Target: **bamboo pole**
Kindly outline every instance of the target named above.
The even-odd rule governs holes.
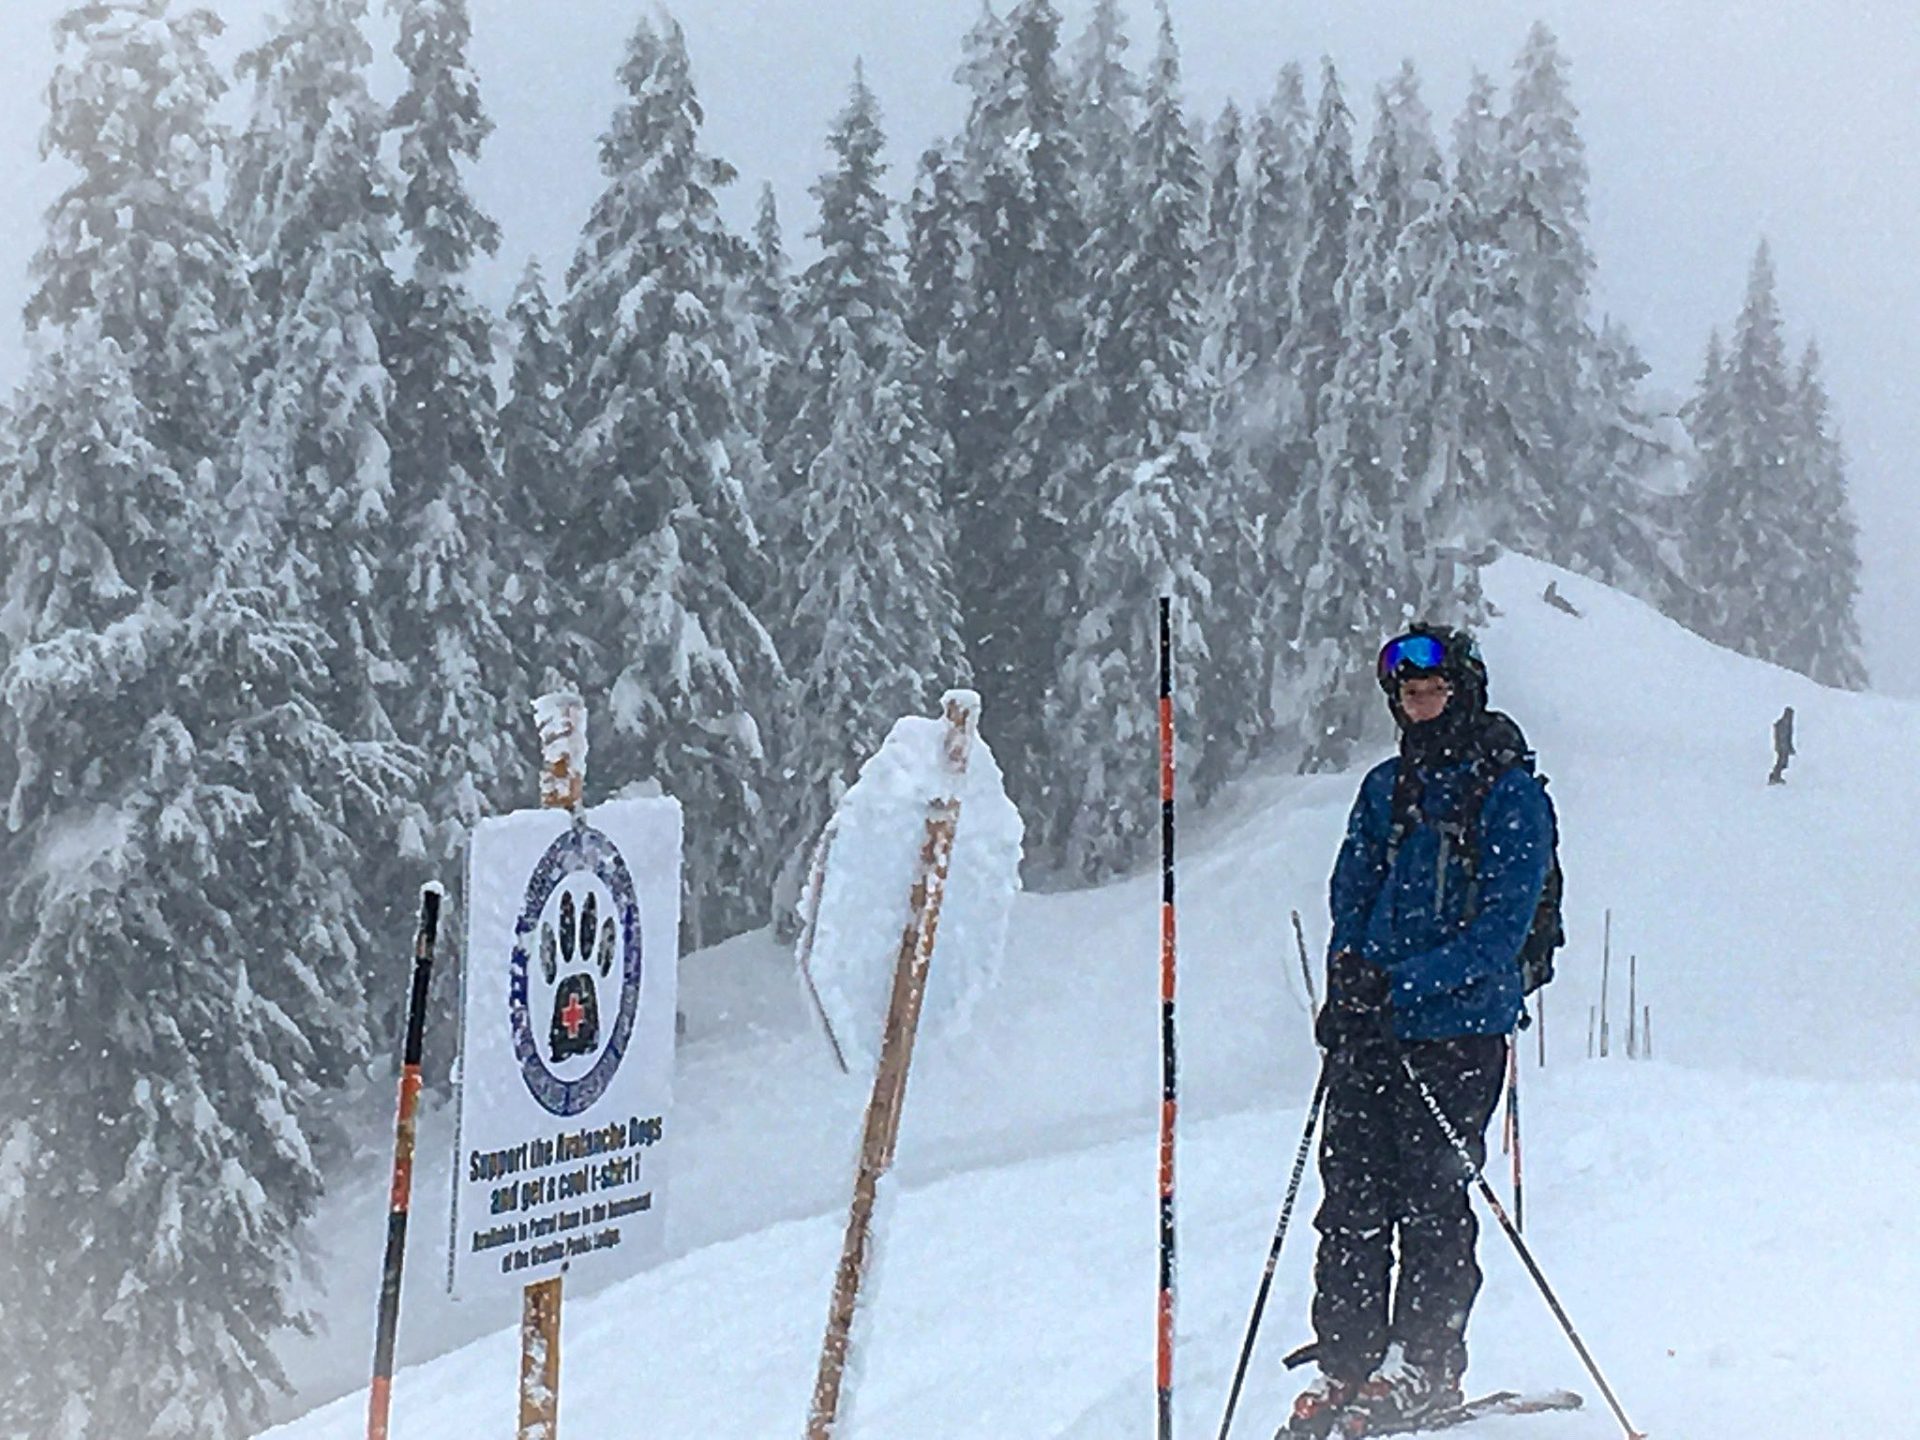
[[[960,794],[977,722],[978,696],[954,690],[943,700],[946,720],[944,794],[932,797],[925,823],[919,872],[911,896],[911,916],[902,936],[879,1059],[865,1121],[859,1165],[807,1422],[807,1440],[831,1440],[839,1421],[844,1383],[851,1357],[854,1322],[874,1245],[873,1224],[881,1186],[892,1168],[910,1066],[951,858],[960,805]]]

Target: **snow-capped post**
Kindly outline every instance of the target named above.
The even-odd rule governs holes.
[[[556,1440],[559,1396],[560,1340],[564,1277],[557,1274],[524,1286],[521,1334],[518,1440]],[[587,742],[585,705],[579,694],[556,692],[541,696],[534,702],[535,720],[541,743],[540,804],[546,809],[565,809],[577,815],[583,803]]]
[[[443,890],[436,881],[422,887],[419,923],[416,932],[398,1097],[388,1226],[376,1325],[376,1341],[369,1401],[368,1440],[386,1440],[389,1430],[392,1378],[410,1199],[427,1000]]]
[[[541,743],[540,805],[478,820],[468,842],[467,918],[448,1284],[455,1295],[520,1295],[522,1316],[516,1402],[519,1440],[555,1440],[558,1429],[563,1276],[595,1276],[660,1249],[665,1231],[664,1184],[669,1162],[683,837],[683,812],[671,796],[634,794],[585,809],[586,713],[578,695],[545,695],[533,705]]]
[[[866,1114],[858,1170],[807,1423],[807,1440],[831,1440],[841,1415],[843,1387],[850,1364],[861,1291],[877,1243],[875,1217],[894,1159],[909,1072],[952,855],[962,789],[978,719],[979,697],[971,691],[954,690],[942,698],[946,727],[939,793],[929,797],[917,874],[912,888],[910,916],[900,940],[878,1062]]]
[[[1173,1429],[1173,1358],[1176,1306],[1175,1151],[1178,1086],[1176,1011],[1174,737],[1171,596],[1159,597],[1159,721],[1162,824],[1162,874],[1160,1011],[1163,1085],[1159,1151],[1159,1262],[1158,1271],[1156,1395],[1159,1440],[1171,1440]]]

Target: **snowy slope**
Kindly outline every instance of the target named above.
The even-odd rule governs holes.
[[[1517,714],[1540,750],[1562,814],[1571,945],[1548,1003],[1549,1066],[1528,1066],[1529,1228],[1546,1268],[1642,1429],[1703,1439],[1773,1433],[1803,1391],[1845,1394],[1853,1435],[1912,1434],[1886,1361],[1888,1336],[1920,1334],[1920,1266],[1906,1214],[1920,1155],[1920,1002],[1909,970],[1920,936],[1907,804],[1895,783],[1920,729],[1914,705],[1834,692],[1714,649],[1628,599],[1533,563],[1510,558],[1488,576],[1502,615],[1484,636],[1496,704]],[[1017,902],[1003,980],[965,1035],[928,1044],[917,1059],[899,1165],[903,1183],[858,1435],[1092,1437],[1150,1424],[1157,876]],[[690,1032],[681,1052],[670,1263],[592,1296],[569,1296],[564,1405],[571,1436],[798,1433],[807,1399],[864,1094],[836,1074],[775,949],[749,936],[682,963]],[[1314,1072],[1286,911],[1297,906],[1324,936],[1324,881],[1356,777],[1254,778],[1185,828],[1182,871],[1182,1430],[1213,1429]],[[445,1194],[445,1160],[422,1167],[401,1359],[487,1337],[399,1379],[396,1433],[422,1437],[511,1424],[514,1314],[439,1299],[434,1215]],[[365,1181],[333,1201],[326,1337],[288,1355],[305,1404],[363,1382],[384,1192],[376,1148]],[[1487,1236],[1488,1289],[1474,1331],[1477,1382],[1590,1385],[1498,1235]],[[1613,908],[1615,960],[1637,952],[1660,1059],[1651,1064],[1585,1061],[1604,907]],[[1289,1386],[1274,1357],[1305,1332],[1305,1227],[1284,1259],[1244,1416],[1248,1435],[1271,1429]],[[365,1401],[354,1394],[276,1433],[307,1440],[360,1433]],[[1802,750],[1782,789],[1765,788],[1771,718],[1794,704]],[[1484,1433],[1616,1434],[1599,1409],[1579,1416],[1484,1424]],[[1585,614],[1564,616],[1537,600],[1549,577]],[[445,1154],[445,1116],[426,1127],[427,1155]]]

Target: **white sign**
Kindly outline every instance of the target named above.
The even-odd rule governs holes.
[[[621,800],[575,816],[552,808],[481,821],[473,833],[469,867],[469,929],[464,978],[450,1285],[460,1295],[525,1286],[568,1270],[655,1249],[662,1239],[665,1166],[675,1029],[681,838],[681,809],[671,798]]]

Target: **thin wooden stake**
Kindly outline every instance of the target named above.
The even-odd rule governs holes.
[[[518,1440],[557,1440],[563,1274],[524,1286],[521,1331]],[[561,692],[543,696],[533,704],[542,748],[540,799],[541,807],[579,812],[583,802],[587,739],[585,705],[577,693]]]
[[[1627,1044],[1627,1055],[1629,1059],[1638,1058],[1638,1019],[1639,1007],[1637,999],[1637,954],[1630,954],[1629,1005],[1629,1030]]]
[[[960,804],[959,791],[965,774],[977,718],[978,696],[959,690],[944,697],[948,726],[944,756],[947,794],[932,799],[926,820],[919,873],[913,889],[911,917],[902,936],[878,1065],[866,1116],[859,1166],[805,1433],[809,1440],[831,1440],[838,1422],[860,1293],[874,1246],[873,1223],[882,1184],[892,1168],[910,1066],[951,858]]]
[[[1610,909],[1605,912],[1605,924],[1603,944],[1603,967],[1599,1022],[1599,1056],[1606,1059],[1609,1054],[1609,1035],[1610,1031],[1608,993],[1610,980],[1610,943],[1611,913]]]

